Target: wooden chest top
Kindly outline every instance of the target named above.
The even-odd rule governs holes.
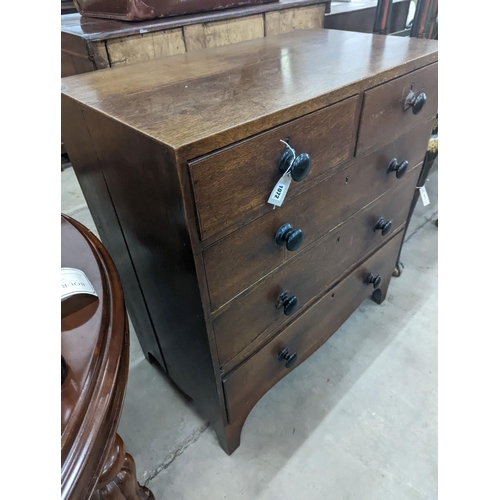
[[[65,78],[62,82],[63,94],[89,107],[108,115],[175,150],[181,150],[187,158],[193,158],[225,146],[353,95],[364,89],[397,77],[436,61],[438,57],[438,45],[436,41],[385,36],[330,30],[307,30],[191,53],[183,54],[149,62]]]

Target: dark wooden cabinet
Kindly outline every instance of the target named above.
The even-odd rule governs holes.
[[[395,265],[437,107],[437,42],[328,30],[306,30],[64,79],[62,86],[63,135],[76,172],[103,241],[108,245],[121,275],[128,308],[147,358],[155,359],[181,389],[194,399],[217,433],[222,447],[230,454],[238,447],[241,430],[248,414],[264,393],[323,344],[365,298],[383,302]],[[287,147],[284,140],[297,154],[309,154],[310,170],[297,171],[282,207],[273,208],[267,201],[281,175],[280,162]]]

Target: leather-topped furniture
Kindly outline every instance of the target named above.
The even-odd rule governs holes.
[[[128,21],[139,21],[147,19],[161,18],[215,10],[239,7],[246,5],[253,5],[280,1],[278,0],[148,0],[148,4],[140,0],[136,0],[124,2],[123,0],[74,0],[79,12],[85,16]]]
[[[62,372],[61,395],[61,499],[66,500],[155,500],[150,491],[137,483],[135,465],[132,458],[125,450],[123,442],[117,431],[124,398],[128,374],[129,352],[129,339],[128,322],[119,277],[111,258],[101,242],[84,226],[70,217],[63,215],[61,221],[61,267],[77,269],[83,271],[97,293],[97,297],[75,296],[62,303],[61,338]]]
[[[330,30],[307,30],[117,69],[65,78],[62,86],[63,136],[96,224],[119,268],[133,321],[147,357],[156,360],[182,390],[193,398],[216,430],[221,445],[229,455],[239,446],[241,429],[249,413],[264,393],[321,346],[366,298],[384,301],[399,250],[437,108],[437,42]],[[267,200],[283,174],[291,175],[288,193],[282,206],[274,208]]]

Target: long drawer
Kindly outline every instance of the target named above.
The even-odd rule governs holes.
[[[259,209],[265,207],[272,190],[281,175],[278,164],[285,147],[279,140],[289,141],[290,146],[296,150],[297,154],[308,153],[311,160],[311,170],[305,179],[291,186],[288,197],[292,197],[298,185],[304,186],[317,177],[348,158],[351,153],[355,121],[356,96],[290,122],[211,155],[192,162],[189,165],[197,207],[200,235],[203,240],[237,223],[245,217],[251,217]]]
[[[259,282],[246,293],[242,294],[228,304],[225,309],[213,319],[213,324],[220,364],[224,365],[263,334],[264,331],[279,327],[287,318],[282,309],[275,307],[279,295],[286,291],[289,297],[295,297],[299,300],[295,312],[305,305],[327,287],[389,238],[390,231],[383,235],[380,230],[375,230],[379,219],[383,217],[384,223],[392,221],[392,231],[405,224],[411,200],[419,173],[419,169],[413,169],[401,185],[373,202],[334,230],[328,233],[315,244]]]
[[[438,65],[435,63],[428,66],[386,83],[365,92],[356,149],[357,156],[380,144],[388,143],[406,131],[428,120],[436,115],[438,103]],[[416,97],[423,93],[426,97],[425,106],[415,115],[411,107],[405,110],[404,103],[411,90]]]
[[[347,319],[364,300],[370,297],[374,290],[372,285],[366,283],[366,279],[369,274],[381,277],[382,285],[390,280],[403,236],[404,231],[400,231],[397,235],[330,291],[319,301],[276,337],[227,376],[223,381],[228,417],[231,423],[244,420],[253,406],[268,390],[321,346]],[[292,363],[279,359],[279,355],[286,347]]]
[[[432,126],[432,120],[422,124],[392,143],[364,158],[360,158],[350,166],[291,200],[286,200],[283,206],[250,223],[206,248],[203,254],[212,311],[214,311],[287,260],[293,258],[324,234],[338,225],[379,196],[401,183],[415,166],[423,160]],[[288,223],[302,231],[304,239],[299,249],[294,251],[286,251],[286,245],[278,245],[275,241],[275,236],[279,228]],[[400,166],[404,161],[408,162],[408,171],[404,177],[398,178],[395,172],[388,172],[388,165],[394,158]]]

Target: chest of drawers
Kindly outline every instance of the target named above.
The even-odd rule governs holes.
[[[221,445],[229,455],[239,446],[241,429],[251,409],[270,388],[321,346],[367,297],[383,302],[403,237],[403,232],[437,108],[437,42],[327,30],[307,30],[64,79],[62,83],[63,137],[102,240],[108,248],[120,272],[128,308],[147,358],[154,359],[179,387],[191,397],[217,433]],[[283,205],[274,209],[267,199],[285,171],[292,179]]]

